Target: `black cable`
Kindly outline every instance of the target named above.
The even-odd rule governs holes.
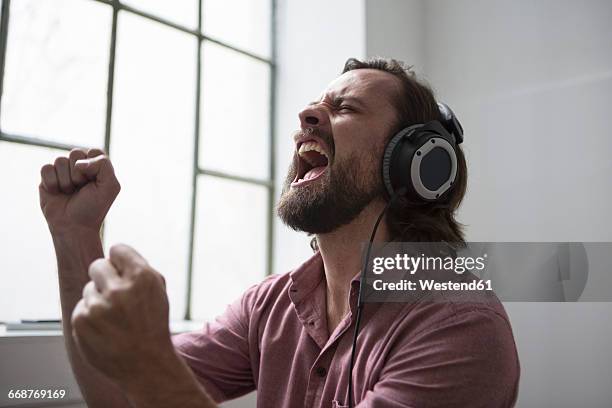
[[[357,307],[357,312],[355,320],[355,325],[350,360],[348,384],[348,408],[353,408],[353,400],[352,396],[353,390],[352,374],[353,370],[357,339],[361,318],[363,305],[362,298],[363,289],[365,278],[365,272],[368,265],[372,246],[377,230],[382,219],[385,214],[397,198],[405,194],[406,190],[405,188],[401,188],[394,193],[378,217],[374,225],[368,245],[365,258],[360,277]]]

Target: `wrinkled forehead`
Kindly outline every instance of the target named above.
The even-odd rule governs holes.
[[[331,82],[321,96],[320,101],[327,97],[331,99],[338,98],[356,98],[363,103],[371,107],[381,106],[385,108],[392,107],[392,101],[400,93],[400,85],[399,80],[389,73],[380,70],[372,69],[356,69],[342,74]]]

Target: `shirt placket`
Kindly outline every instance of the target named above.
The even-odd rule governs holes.
[[[310,370],[308,383],[304,407],[319,407],[323,392],[326,383],[330,365],[332,361],[337,348],[337,345],[341,338],[351,326],[356,307],[357,288],[353,285],[350,294],[350,311],[327,341],[323,346],[321,351]]]

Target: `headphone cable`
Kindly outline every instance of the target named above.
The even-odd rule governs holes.
[[[354,364],[354,360],[356,352],[356,346],[358,333],[361,320],[363,305],[362,296],[365,278],[365,272],[368,265],[371,251],[377,230],[382,219],[395,200],[406,193],[406,188],[402,187],[396,191],[387,203],[375,222],[369,241],[363,266],[361,270],[357,306],[357,311],[355,321],[355,325],[352,344],[349,369],[348,388],[348,408],[353,408],[353,397],[352,399],[353,387],[352,375]]]

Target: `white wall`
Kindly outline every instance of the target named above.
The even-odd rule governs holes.
[[[420,0],[367,0],[366,5],[366,50],[368,56],[383,56],[392,57],[402,60],[411,65],[418,74],[422,73],[425,62],[425,46],[426,34],[424,17],[425,3]]]
[[[428,25],[426,71],[441,96],[460,111],[468,134],[467,143],[474,194],[469,194],[462,212],[462,219],[469,224],[471,239],[524,240],[610,240],[612,236],[612,213],[607,210],[612,197],[611,162],[612,140],[609,136],[612,118],[607,112],[612,100],[612,5],[608,0],[570,1],[549,0],[493,1],[435,1],[427,1],[425,20]]]
[[[348,57],[365,57],[365,9],[363,0],[339,0],[331,2],[323,0],[301,1],[279,0],[277,33],[278,45],[277,107],[275,124],[277,145],[276,144],[277,190],[279,194],[294,150],[292,133],[299,128],[298,113],[307,103],[317,98],[330,82],[339,75]],[[284,273],[296,267],[312,254],[309,244],[310,239],[304,234],[295,232],[286,227],[276,217],[275,222],[275,248],[274,271],[278,273]]]
[[[384,54],[418,64],[417,70],[432,84],[439,98],[449,103],[460,117],[466,131],[465,146],[469,168],[469,186],[467,198],[460,212],[460,219],[467,224],[468,240],[477,241],[612,241],[612,214],[609,210],[612,199],[612,136],[612,115],[608,114],[612,100],[612,2],[604,0],[575,1],[559,0],[427,0],[415,1],[367,0],[367,55]],[[537,304],[505,303],[512,321],[522,363],[522,377],[519,407],[609,407],[612,403],[612,391],[609,386],[612,372],[612,304]],[[407,24],[389,24],[404,20]]]

